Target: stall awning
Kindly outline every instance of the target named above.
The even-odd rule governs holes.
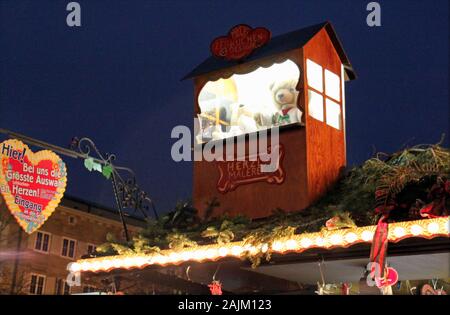
[[[323,249],[346,248],[358,244],[371,243],[376,226],[368,226],[312,233],[295,234],[292,238],[275,240],[269,249],[267,244],[250,245],[243,242],[233,242],[223,245],[216,244],[199,246],[178,250],[162,250],[161,252],[149,255],[120,255],[78,260],[67,267],[70,272],[101,272],[122,269],[143,268],[154,265],[164,266],[175,265],[190,261],[202,262],[211,261],[216,261],[227,258],[243,258],[270,250],[278,254],[300,253],[306,250],[317,248]],[[450,216],[440,218],[419,220],[393,223],[389,224],[389,230],[388,241],[395,243],[410,238],[421,238],[430,239],[438,237],[449,237]]]
[[[243,62],[248,62],[274,55],[298,48],[303,46],[321,30],[325,28],[344,66],[348,79],[352,80],[356,78],[355,72],[333,27],[330,22],[325,22],[314,25],[280,35],[272,38],[269,43],[257,50]],[[203,74],[231,67],[242,63],[242,61],[229,61],[211,56],[204,61],[183,78],[183,79],[193,78]]]

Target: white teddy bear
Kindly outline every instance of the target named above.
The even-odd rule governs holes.
[[[273,118],[273,124],[278,125],[282,125],[301,122],[302,112],[298,109],[297,104],[297,100],[299,92],[296,90],[297,80],[295,79],[273,82],[270,86],[270,89],[272,93],[274,103],[278,111]]]

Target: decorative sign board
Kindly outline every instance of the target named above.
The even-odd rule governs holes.
[[[213,56],[226,59],[227,60],[240,60],[248,56],[256,49],[266,44],[271,39],[271,32],[265,28],[261,27],[253,28],[244,24],[240,24],[235,26],[229,31],[228,35],[219,37],[213,40],[210,47]]]
[[[45,150],[34,153],[23,142],[16,140],[6,140],[0,144],[0,191],[4,198],[7,207],[24,231],[30,234],[38,229],[50,216],[54,211],[62,198],[64,193],[67,181],[66,167],[65,164],[58,155],[51,151]]]
[[[281,144],[272,149],[279,150],[277,165],[278,165],[277,169],[273,172],[261,172],[261,165],[266,164],[270,164],[270,154],[272,148],[269,146],[267,150],[266,157],[261,158],[261,153],[256,156],[252,155],[253,159],[252,161],[248,155],[243,161],[236,160],[230,161],[218,161],[217,163],[220,175],[217,184],[218,191],[222,193],[226,193],[235,189],[240,185],[264,181],[271,184],[283,184],[285,177],[285,172],[282,166],[282,162],[285,153],[284,148]],[[268,162],[262,161],[267,160]]]

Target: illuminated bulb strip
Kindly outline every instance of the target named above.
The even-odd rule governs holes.
[[[157,254],[147,255],[111,256],[99,258],[83,259],[70,264],[69,270],[73,272],[82,272],[89,271],[93,272],[104,271],[121,268],[143,268],[150,265],[161,265],[178,264],[188,261],[196,261],[215,260],[227,257],[241,257],[247,254],[254,255],[261,251],[265,253],[270,249],[275,252],[282,253],[292,251],[301,252],[309,248],[322,248],[347,247],[357,243],[372,242],[376,226],[363,227],[294,235],[292,238],[275,240],[270,244],[262,244],[254,246],[240,242],[235,242],[219,245],[208,245],[176,251],[172,250],[163,250]],[[450,217],[437,218],[389,224],[388,241],[397,242],[405,238],[414,237],[431,238],[441,236],[449,236]]]

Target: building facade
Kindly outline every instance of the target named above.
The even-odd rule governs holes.
[[[98,245],[105,243],[107,234],[111,233],[117,239],[124,239],[123,227],[117,211],[93,204],[74,197],[65,197],[52,215],[38,231],[28,235],[23,231],[10,214],[4,202],[0,196],[0,294],[30,294],[34,295],[73,294],[107,291],[111,284],[105,282],[101,283],[85,278],[81,280],[80,286],[69,286],[66,281],[68,273],[67,265],[71,262],[93,253]],[[144,220],[136,217],[126,216],[126,222],[130,235],[134,234],[145,224]]]

